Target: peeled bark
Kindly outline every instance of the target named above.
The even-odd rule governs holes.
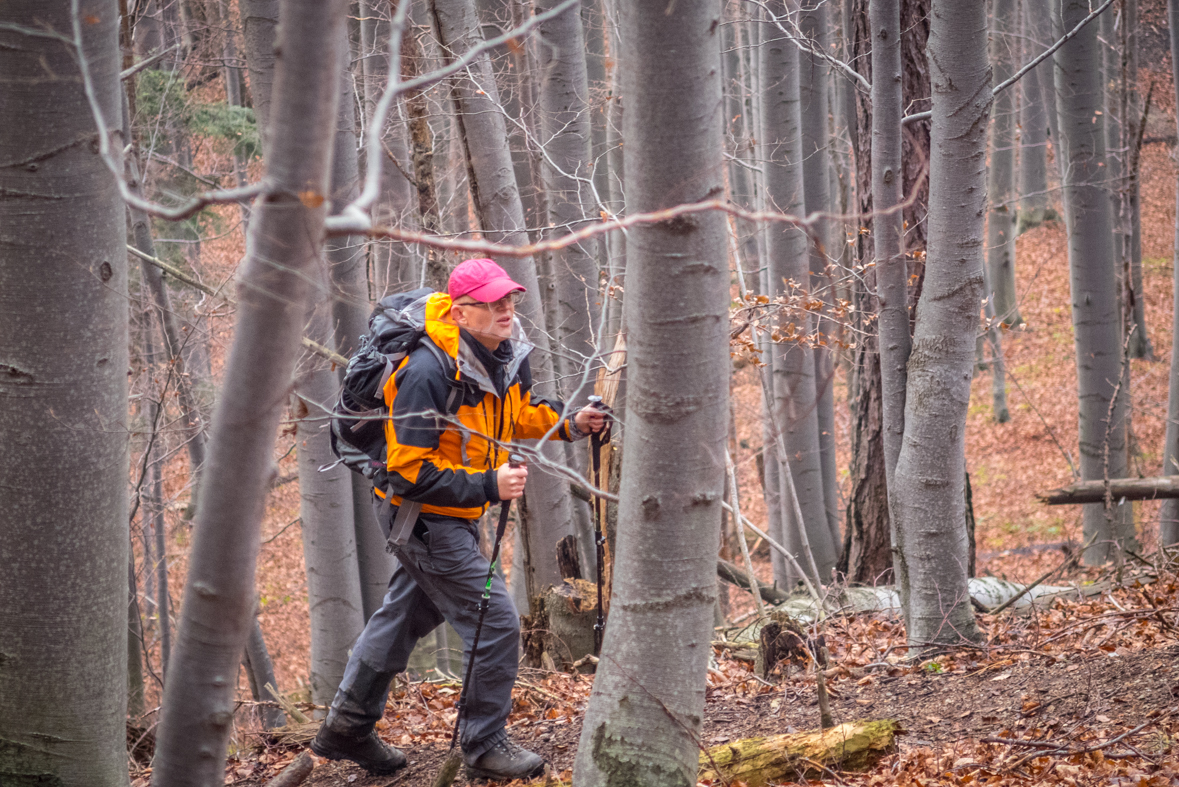
[[[783,333],[787,322],[796,324],[800,339],[777,342],[773,349],[773,416],[783,436],[803,521],[798,523],[788,490],[783,492],[786,547],[794,554],[803,555],[803,539],[799,529],[804,527],[820,574],[811,580],[821,583],[828,579],[838,557],[827,518],[819,438],[814,355],[809,344],[813,328],[808,313],[800,309],[783,318]],[[762,47],[762,77],[765,87],[762,111],[762,140],[767,199],[773,210],[799,215],[805,212],[801,140],[801,111],[798,89],[799,54],[797,46],[773,27]],[[767,258],[774,298],[809,292],[810,278],[807,236],[802,230],[777,221],[767,227]],[[789,12],[784,2],[771,2],[767,7],[775,16],[784,19]]]
[[[1103,114],[1096,24],[1089,24],[1055,53],[1056,90],[1060,120],[1065,212],[1069,239],[1070,284],[1078,377],[1080,462],[1083,481],[1127,476],[1126,425],[1112,403],[1122,377],[1121,316],[1119,309],[1110,199],[1106,190],[1108,174]],[[1113,557],[1122,548],[1134,548],[1135,540],[1132,507],[1089,505],[1083,511],[1084,542],[1097,538],[1085,554],[1085,565],[1097,565]],[[1086,0],[1066,0],[1059,9],[1058,28],[1070,30],[1090,12]]]
[[[0,301],[0,379],[0,500],[4,513],[0,579],[0,784],[56,784],[62,787],[125,787],[128,783],[126,740],[128,616],[128,326],[125,210],[111,174],[98,155],[98,133],[109,134],[115,156],[121,149],[117,5],[111,0],[81,0],[81,53],[53,38],[0,29],[0,101]],[[4,4],[3,20],[11,25],[73,37],[70,4],[18,0]],[[98,129],[79,80],[78,54],[87,60],[95,100],[113,127]]]
[[[1179,473],[1179,342],[1172,339],[1169,394],[1166,426],[1163,450],[1163,475]],[[1159,546],[1171,546],[1179,543],[1179,501],[1169,500],[1162,504],[1159,515],[1160,521]],[[1168,0],[1168,13],[1173,74],[1179,74],[1179,0]],[[1175,229],[1173,287],[1173,337],[1179,336],[1179,213],[1177,213]],[[1176,201],[1179,205],[1179,178],[1176,187]],[[1179,78],[1175,82],[1176,94],[1179,99]]]
[[[967,591],[969,550],[964,497],[965,459],[965,427],[984,279],[982,247],[986,198],[986,130],[991,101],[991,77],[986,48],[986,8],[975,0],[933,0],[928,51],[933,90],[928,245],[925,277],[908,369],[904,436],[890,498],[899,550],[896,568],[910,644],[921,645],[980,640]]]
[[[1006,326],[1020,325],[1023,321],[1019,313],[1015,274],[1016,204],[1014,198],[1014,170],[1015,91],[1008,89],[995,95],[991,114],[990,157],[987,186],[988,196],[986,262],[990,285],[988,297],[993,298],[994,314]],[[994,85],[1007,80],[1013,72],[1013,48],[1016,29],[1016,0],[994,0],[990,41],[990,56]]]
[[[627,414],[612,604],[601,660],[584,720],[573,776],[578,785],[639,784],[653,786],[695,784],[717,581],[715,573],[727,432],[729,282],[724,217],[714,213],[632,228],[628,277],[628,337]],[[719,8],[705,3],[677,3],[669,14],[665,4],[631,3],[621,7],[623,92],[628,102],[625,131],[629,207],[646,212],[711,197],[723,191]]]
[[[454,79],[451,88],[461,139],[465,149],[472,200],[483,232],[489,240],[519,246],[529,243],[523,208],[514,176],[504,117],[499,108],[499,96],[488,55],[482,54]],[[533,557],[515,568],[526,571],[530,599],[547,585],[561,582],[553,547],[560,538],[576,532],[567,481],[534,465],[526,489],[529,544],[526,551]],[[537,396],[550,396],[555,392],[551,341],[544,318],[536,267],[532,258],[497,259],[513,279],[527,289],[517,314],[535,347],[530,358]],[[435,28],[447,60],[464,55],[481,38],[473,0],[431,0]],[[563,445],[550,441],[539,448],[549,461],[564,462],[565,452]]]
[[[283,8],[267,170],[268,191],[259,198],[239,291],[237,322],[213,426],[208,463],[194,530],[190,564],[170,682],[166,686],[152,781],[157,785],[206,785],[223,779],[226,746],[232,723],[237,666],[252,625],[261,516],[271,471],[271,454],[284,396],[289,387],[323,240],[332,133],[339,88],[339,42],[347,12],[347,3],[292,0]]]

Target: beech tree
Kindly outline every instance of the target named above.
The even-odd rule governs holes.
[[[819,573],[812,581],[827,581],[838,557],[827,518],[820,448],[814,354],[809,344],[813,329],[808,312],[783,318],[779,341],[773,347],[773,417],[783,437],[803,522],[798,521],[783,469],[779,468],[785,546],[795,555],[803,555],[803,544],[809,542]],[[762,92],[762,156],[768,208],[784,213],[803,215],[806,211],[802,159],[802,116],[799,97],[799,48],[777,25],[769,26],[761,48]],[[771,292],[775,297],[810,292],[811,274],[807,234],[802,229],[785,223],[773,223],[766,228],[766,246]],[[785,2],[767,2],[766,10],[785,25],[789,11]],[[787,336],[786,322],[797,322],[797,336]],[[799,578],[790,576],[791,586]]]
[[[611,608],[601,659],[585,716],[574,771],[574,782],[587,787],[610,784],[676,785],[695,784],[716,591],[716,564],[727,431],[729,357],[727,347],[729,287],[724,218],[714,212],[631,228],[628,249],[628,363],[627,424],[622,463],[617,551]],[[722,192],[723,163],[719,4],[687,3],[626,3],[620,7],[623,42],[620,73],[627,106],[624,129],[628,208],[648,211],[711,198]]]
[[[985,5],[974,0],[932,0],[928,49],[933,102],[931,140],[928,249],[924,282],[908,366],[904,436],[895,471],[895,490],[890,493],[899,551],[896,569],[909,642],[920,645],[980,640],[967,589],[969,544],[965,521],[965,429],[983,284],[983,226],[986,202],[986,131],[991,102],[991,75],[987,55]]]
[[[5,514],[0,550],[0,627],[3,639],[0,678],[0,784],[56,784],[65,787],[118,787],[127,785],[126,738],[128,615],[128,322],[125,212],[114,178],[100,156],[99,136],[109,136],[113,150],[121,151],[118,16],[114,0],[79,0],[76,19],[69,4],[14,0],[0,11],[0,102],[0,228],[0,417],[0,500]],[[111,126],[98,129],[88,97]],[[78,69],[81,59],[90,73],[86,89]]]
[[[237,669],[254,614],[254,581],[262,508],[271,472],[271,453],[282,405],[291,380],[309,300],[310,282],[322,249],[332,135],[339,91],[339,42],[348,3],[290,0],[283,6],[272,105],[266,192],[258,199],[239,294],[236,328],[227,363],[223,391],[214,414],[205,482],[201,490],[172,672],[165,690],[152,782],[157,785],[203,785],[221,781],[232,718]]]
[[[1065,208],[1078,385],[1080,462],[1082,480],[1125,477],[1128,472],[1125,423],[1114,400],[1121,392],[1123,351],[1110,199],[1107,184],[1104,114],[1097,24],[1088,24],[1055,53],[1055,83],[1058,105]],[[1085,565],[1097,565],[1113,557],[1120,549],[1135,545],[1132,504],[1108,505],[1087,504],[1083,510],[1084,543],[1093,542],[1085,552]],[[1053,3],[1054,23],[1059,35],[1073,28],[1091,12],[1087,0],[1063,0],[1059,6]]]
[[[1006,89],[995,96],[991,116],[990,165],[988,171],[987,255],[986,260],[990,285],[988,296],[993,298],[995,316],[1003,324],[1009,326],[1021,324],[1015,278],[1016,203],[1014,198],[1016,91]],[[1017,0],[994,0],[990,40],[990,56],[994,84],[1000,84],[1013,74],[1013,41],[1017,23]]]

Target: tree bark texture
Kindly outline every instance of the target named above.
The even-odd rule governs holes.
[[[1020,325],[1023,321],[1019,313],[1015,274],[1016,205],[1014,190],[1016,91],[1009,88],[994,96],[990,128],[990,162],[987,185],[988,195],[986,262],[990,285],[987,297],[993,298],[995,317],[1006,326]],[[990,56],[994,85],[1006,80],[1012,75],[1017,30],[1017,0],[994,0],[990,36]]]
[[[808,215],[818,212],[830,212],[832,207],[829,175],[831,143],[828,90],[830,67],[824,55],[830,55],[829,3],[824,0],[802,0],[799,16],[799,29],[809,43],[809,49],[800,51],[800,86],[801,138],[805,211]],[[835,385],[831,342],[825,338],[834,332],[834,323],[821,312],[814,323],[821,340],[814,349],[817,426],[825,513],[834,550],[840,543],[840,532],[835,445],[834,393]],[[813,229],[820,242],[809,244],[811,290],[829,307],[833,304],[833,282],[828,255],[832,250],[826,247],[833,221],[820,220]]]
[[[777,331],[783,338],[789,333],[788,322],[796,327],[797,337],[778,341],[772,346],[773,396],[772,416],[783,437],[803,521],[798,523],[789,493],[783,485],[782,497],[785,545],[794,555],[803,555],[803,539],[799,529],[804,528],[820,574],[811,580],[821,583],[828,579],[838,557],[827,518],[820,449],[814,355],[809,343],[814,327],[806,310],[784,315]],[[802,217],[806,210],[803,178],[798,46],[774,26],[770,26],[761,48],[763,89],[762,122],[763,167],[769,209]],[[778,221],[767,226],[767,261],[773,298],[808,293],[811,288],[807,233]],[[787,25],[789,11],[784,1],[767,3],[767,9]],[[799,578],[789,576],[791,584]]]
[[[275,78],[275,66],[277,59],[276,43],[278,39],[279,0],[241,0],[241,7],[244,31],[243,37],[245,46],[252,102],[258,127],[261,133],[264,148],[268,148],[270,133],[271,100]]]
[[[902,202],[902,117],[904,112],[902,77],[900,0],[877,0],[869,4],[869,19],[872,44],[871,188],[873,209],[877,212],[873,219],[877,305],[879,360],[872,359],[872,365],[879,364],[880,390],[886,484],[891,485],[904,431],[905,392],[907,381],[907,367],[911,346],[907,265],[905,261],[902,212],[894,209]]]
[[[406,125],[398,115],[395,103],[387,121],[382,140],[384,144],[380,196],[373,208],[373,223],[387,226],[411,226],[413,185],[405,173],[412,171],[406,135]],[[376,105],[385,90],[389,64],[390,23],[395,4],[387,0],[362,0],[361,42],[365,125],[372,121]],[[373,292],[376,300],[394,292],[416,288],[420,279],[422,261],[419,254],[411,245],[385,239],[370,242]],[[403,35],[403,55],[406,39],[414,34],[408,28]]]
[[[587,58],[578,5],[540,25],[538,52],[540,130],[547,150],[542,171],[549,204],[549,224],[562,234],[578,230],[597,212],[590,177],[592,132],[588,101]],[[595,334],[600,309],[598,252],[596,239],[562,249],[551,257],[556,288],[558,321],[553,327],[565,362],[558,364],[565,379],[562,392],[575,405],[582,406],[591,392],[587,386],[573,395],[587,366],[594,366]],[[559,4],[558,0],[537,0],[537,13],[548,11]]]
[[[1064,201],[1069,240],[1070,285],[1078,378],[1080,463],[1083,481],[1127,476],[1126,429],[1113,402],[1122,374],[1121,318],[1117,288],[1117,264],[1114,249],[1104,125],[1100,63],[1096,24],[1089,24],[1055,53],[1055,72],[1064,174]],[[1123,547],[1135,548],[1132,506],[1122,505],[1107,511],[1103,505],[1088,505],[1083,512],[1084,542],[1097,539],[1085,552],[1085,565],[1097,565],[1111,558]],[[1064,0],[1059,10],[1060,29],[1070,30],[1090,12],[1085,0]]]
[[[695,785],[716,589],[716,566],[727,432],[729,358],[727,344],[729,285],[724,218],[715,213],[632,229],[629,242],[627,418],[612,603],[601,660],[584,722],[573,776],[578,785],[641,784],[653,787]],[[636,211],[650,211],[723,194],[723,164],[719,5],[678,2],[670,12],[664,3],[629,3],[621,6],[621,28],[626,31],[621,57],[622,91],[628,102],[624,134],[629,206]]]
[[[1049,130],[1049,113],[1055,114],[1055,101],[1052,80],[1052,64],[1050,59],[1025,74],[1016,89],[1020,90],[1019,177],[1018,233],[1037,226],[1050,216],[1047,153]],[[1048,0],[1022,0],[1021,22],[1024,30],[1021,63],[1029,62],[1051,45]]]
[[[1172,339],[1168,408],[1163,453],[1162,475],[1179,474],[1179,342]],[[1169,546],[1179,543],[1179,500],[1167,500],[1160,507],[1160,521],[1159,546]],[[1179,0],[1168,0],[1168,14],[1173,72],[1179,74]],[[1179,336],[1179,214],[1176,218],[1173,284],[1173,336]],[[1179,178],[1176,184],[1176,200],[1179,205]],[[1174,86],[1179,98],[1179,79]]]
[[[81,0],[81,53],[53,38],[0,30],[0,102],[5,120],[0,124],[0,357],[0,490],[5,522],[0,547],[0,623],[3,648],[0,685],[0,784],[116,787],[128,784],[125,738],[128,642],[128,326],[125,210],[111,174],[98,155],[98,134],[112,134],[112,149],[121,151],[118,12],[113,0]],[[73,38],[70,4],[18,0],[4,4],[4,22]],[[98,130],[81,84],[77,56],[87,59],[95,98],[111,127]]]
[[[452,81],[451,92],[466,158],[472,199],[483,233],[491,241],[525,246],[529,241],[520,194],[514,175],[505,121],[489,57],[484,53]],[[529,598],[549,584],[561,583],[553,546],[561,538],[575,532],[571,502],[566,480],[534,466],[526,487],[530,563],[522,566],[528,574]],[[535,390],[539,396],[551,396],[555,390],[554,367],[549,336],[544,318],[535,263],[532,258],[498,260],[513,279],[527,288],[517,313],[535,347],[530,357]],[[481,39],[473,0],[431,0],[434,24],[446,60],[462,56]],[[550,441],[538,447],[549,461],[565,462],[564,445]]]
[[[932,113],[928,253],[924,283],[908,369],[904,438],[897,464],[891,499],[899,550],[896,568],[909,639],[915,645],[979,640],[967,589],[969,548],[964,505],[965,430],[983,285],[983,236],[986,199],[986,137],[991,98],[991,77],[986,48],[986,6],[973,0],[933,0],[928,51],[932,88]]]
[[[211,437],[209,459],[199,504],[172,673],[165,691],[153,778],[155,785],[204,785],[221,782],[233,712],[237,667],[252,624],[255,594],[254,583],[262,510],[268,486],[275,432],[294,366],[322,244],[332,139],[339,86],[339,48],[348,4],[292,0],[284,6],[275,79],[267,177],[270,187],[258,200],[239,292],[237,321]]]

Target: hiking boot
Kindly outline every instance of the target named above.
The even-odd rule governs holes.
[[[473,760],[466,763],[466,774],[469,781],[474,779],[504,781],[534,777],[542,772],[544,765],[543,758],[518,746],[506,737]]]
[[[408,760],[401,751],[380,741],[375,731],[370,731],[367,735],[360,737],[349,736],[333,731],[325,723],[319,730],[309,746],[316,755],[332,760],[348,760],[357,764],[372,774],[389,775],[406,766]]]

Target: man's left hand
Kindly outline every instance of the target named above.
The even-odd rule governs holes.
[[[574,418],[574,423],[581,432],[586,433],[596,433],[601,431],[605,426],[607,417],[607,413],[599,409],[592,406],[586,406],[577,413]]]

